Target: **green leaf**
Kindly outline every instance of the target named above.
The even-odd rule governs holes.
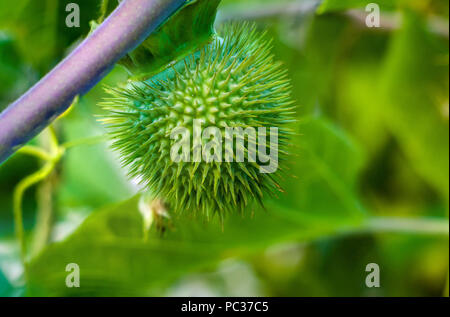
[[[379,5],[381,10],[390,10],[395,9],[398,0],[380,0],[376,1],[370,0],[323,0],[321,4],[317,9],[317,13],[322,14],[336,11],[340,11],[354,9],[364,9],[367,5],[371,3],[375,3]]]
[[[206,270],[213,267],[225,258],[248,256],[260,252],[272,244],[290,241],[307,241],[335,233],[340,229],[356,225],[347,221],[338,221],[315,223],[303,218],[295,211],[282,209],[266,212],[258,212],[253,219],[243,219],[237,216],[229,218],[224,225],[223,233],[219,224],[201,224],[191,219],[178,219],[173,230],[169,230],[163,238],[157,237],[151,238],[148,242],[144,242],[142,231],[142,221],[137,207],[138,201],[137,197],[119,205],[93,213],[81,227],[65,241],[51,246],[29,265],[29,295],[112,296],[132,296],[161,295],[160,289],[166,287],[176,279],[187,273]],[[81,274],[81,287],[76,289],[68,289],[65,284],[66,273],[65,268],[68,263],[75,263],[79,265]]]
[[[19,51],[21,56],[36,69],[42,74],[47,73],[63,55],[65,55],[69,46],[75,41],[82,38],[89,30],[89,21],[93,19],[96,14],[99,0],[49,0],[43,1],[21,0],[16,0],[14,3],[2,1],[0,4],[0,28],[9,32],[17,41]],[[68,14],[65,10],[66,5],[75,2],[80,6],[81,11],[79,28],[68,28],[65,21]]]
[[[6,93],[13,87],[15,82],[18,81],[23,72],[23,66],[14,44],[14,39],[8,34],[4,32],[0,31],[0,57],[1,55],[0,64],[0,94]],[[3,110],[4,105],[0,102],[0,111]]]
[[[310,117],[303,120],[300,126],[300,144],[296,153],[296,163],[290,172],[297,178],[290,181],[286,190],[293,206],[305,213],[312,213],[321,218],[350,217],[363,217],[365,211],[359,202],[357,192],[358,178],[363,162],[363,157],[358,148],[350,138],[341,130],[326,120],[314,117]]]
[[[67,150],[64,157],[64,168],[62,169],[61,182],[58,188],[58,193],[59,203],[67,207],[79,207],[98,208],[107,204],[123,201],[131,195],[132,191],[124,171],[120,169],[120,165],[109,149],[107,142],[90,145],[80,145]],[[64,137],[66,142],[99,136],[105,133],[92,116],[92,113],[85,110],[89,105],[89,98],[82,98],[80,102],[63,122]]]
[[[353,191],[359,169],[359,160],[357,151],[345,135],[329,123],[318,118],[311,118],[301,126],[304,136],[300,152],[304,154],[298,161],[303,161],[295,169],[295,173],[299,173],[299,188],[291,196],[301,197],[297,207],[283,207],[280,200],[267,202],[266,210],[255,209],[246,211],[249,216],[254,210],[254,216],[243,218],[237,215],[228,216],[223,225],[223,232],[218,219],[206,225],[188,217],[176,218],[163,237],[155,236],[144,242],[143,225],[138,208],[138,197],[117,205],[93,213],[79,229],[65,241],[52,245],[29,265],[29,289],[32,295],[74,295],[78,296],[97,295],[125,296],[161,295],[160,290],[187,273],[207,270],[214,267],[222,260],[233,257],[246,257],[257,254],[275,244],[294,241],[310,241],[336,234],[344,230],[359,227],[366,219],[353,195]],[[68,289],[65,285],[65,266],[70,263],[78,263],[81,273],[81,289]]]
[[[350,26],[348,21],[345,17],[337,15],[329,16],[318,16],[314,18],[310,25],[304,27],[305,29],[298,32],[295,37],[304,37],[305,39],[301,45],[301,49],[293,53],[293,56],[288,57],[287,66],[291,73],[292,80],[295,87],[293,91],[294,96],[299,102],[301,106],[301,113],[310,115],[318,112],[326,114],[332,112],[335,107],[334,102],[335,80],[336,74],[339,69],[341,55],[344,48],[346,33]],[[280,32],[288,32],[284,30]]]
[[[439,192],[448,203],[449,185],[449,128],[448,113],[444,114],[446,107],[448,112],[448,41],[442,40],[433,36],[427,32],[425,23],[417,14],[405,11],[403,27],[394,37],[386,59],[382,74],[381,94],[382,98],[380,105],[383,109],[384,117],[389,127],[418,174]]]
[[[165,22],[162,27],[152,34],[136,49],[123,58],[119,63],[123,65],[137,78],[147,78],[162,71],[166,67],[173,62],[179,61],[188,55],[194,53],[206,44],[211,41],[214,33],[214,24],[216,13],[220,0],[191,0],[182,8]]]
[[[390,139],[390,135],[388,130],[385,126],[383,110],[380,106],[380,101],[379,94],[374,92],[379,83],[380,71],[380,66],[383,60],[385,49],[387,45],[385,35],[370,30],[372,29],[362,29],[355,35],[355,30],[348,28],[349,32],[347,36],[357,36],[360,40],[346,50],[343,54],[347,57],[339,62],[340,66],[337,77],[334,81],[335,86],[332,90],[336,94],[334,98],[335,104],[332,109],[335,111],[337,120],[346,130],[350,134],[356,139],[363,149],[367,157],[366,164],[371,164],[380,154]],[[371,167],[374,173],[380,173]]]
[[[0,270],[0,295],[1,297],[5,297],[9,295],[12,289],[12,287],[4,275],[1,269]]]

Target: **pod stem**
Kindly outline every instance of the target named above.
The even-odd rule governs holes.
[[[115,63],[127,53],[135,48],[143,41],[189,0],[124,0],[102,24],[66,58],[27,92],[0,114],[0,164],[40,132],[68,108],[76,96],[84,94],[94,86],[111,70]]]

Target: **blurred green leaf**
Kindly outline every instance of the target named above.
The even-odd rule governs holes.
[[[449,187],[449,121],[444,109],[448,106],[448,42],[435,37],[426,31],[425,22],[417,14],[407,11],[404,15],[403,27],[394,37],[385,62],[381,79],[381,92],[384,117],[390,129],[397,139],[412,165],[420,175],[440,193],[448,203]]]
[[[6,108],[8,104],[18,97],[36,80],[35,75],[31,70],[30,72],[28,65],[24,63],[23,58],[18,49],[18,40],[11,33],[0,29],[0,111]]]
[[[65,21],[68,14],[65,10],[67,4],[74,2],[70,0],[44,0],[40,1],[24,0],[16,0],[13,5],[7,1],[3,1],[0,5],[0,29],[4,29],[13,35],[17,40],[20,53],[24,58],[25,62],[29,63],[42,74],[48,72],[55,63],[66,53],[69,46],[75,41],[80,39],[90,31],[89,22],[98,16],[99,0],[77,0],[76,2],[80,7],[80,28],[68,28]]]
[[[309,115],[317,113],[322,114],[332,114],[334,106],[335,76],[339,65],[340,55],[345,44],[345,38],[349,25],[348,21],[345,17],[339,16],[316,16],[308,28],[297,35],[296,37],[305,37],[304,42],[299,48],[299,53],[295,54],[289,62],[288,66],[292,74],[293,82],[295,85],[294,95],[297,99],[300,106],[299,112],[303,115]]]
[[[303,162],[295,171],[301,173],[300,200],[299,208],[293,209],[282,207],[278,201],[270,201],[265,212],[256,208],[253,219],[231,216],[225,221],[223,233],[219,224],[199,224],[196,220],[183,217],[175,220],[175,228],[167,233],[164,238],[154,237],[148,242],[143,241],[141,217],[138,210],[138,198],[92,214],[84,224],[64,242],[51,246],[30,265],[32,291],[38,294],[77,295],[144,295],[161,287],[186,273],[205,269],[228,257],[246,256],[260,252],[273,244],[290,241],[307,241],[334,234],[342,230],[360,225],[365,220],[359,205],[352,193],[359,167],[358,154],[344,134],[325,121],[312,118],[302,127],[307,137],[302,146]],[[69,263],[78,263],[81,270],[82,288],[75,290],[66,289],[64,282],[64,268]]]
[[[379,0],[375,1],[369,0],[323,0],[321,4],[317,10],[317,13],[321,14],[335,11],[339,11],[353,9],[359,9],[363,8],[364,9],[367,5],[371,3],[375,3],[379,5],[382,10],[388,10],[394,9],[398,0]]]
[[[0,31],[0,95],[10,89],[18,79],[21,74],[21,69],[22,65],[20,59],[14,46],[13,39],[7,33]],[[0,111],[3,109],[2,104],[0,99]]]
[[[302,121],[299,129],[300,133],[300,145],[295,154],[298,158],[289,173],[295,175],[296,179],[289,182],[287,191],[295,208],[325,219],[329,217],[363,217],[365,211],[359,202],[357,190],[358,178],[363,162],[363,158],[358,148],[344,132],[326,120],[313,117],[308,117]]]
[[[91,145],[80,145],[68,150],[64,158],[64,168],[62,169],[61,182],[59,188],[60,200],[65,206],[76,207],[83,207],[97,208],[106,204],[121,201],[130,196],[132,192],[131,187],[124,175],[124,171],[120,169],[120,165],[109,149],[107,143],[102,143]],[[63,122],[65,140],[72,141],[98,136],[104,133],[90,113],[77,109]],[[83,100],[77,107],[81,108],[87,106]]]
[[[258,212],[253,219],[232,217],[226,221],[223,233],[217,224],[202,225],[195,221],[184,219],[176,224],[176,228],[167,233],[163,238],[155,237],[146,242],[143,241],[141,217],[137,209],[138,197],[119,205],[96,212],[71,236],[65,241],[51,246],[30,264],[29,281],[30,295],[57,295],[86,296],[90,295],[113,296],[134,296],[159,295],[158,290],[167,286],[177,278],[185,274],[214,267],[218,262],[229,257],[246,256],[260,252],[272,244],[287,241],[307,241],[332,234],[343,228],[350,227],[355,223],[340,221],[315,223],[303,218],[296,212],[284,209],[272,210],[268,212]],[[81,287],[77,289],[68,289],[65,285],[65,266],[70,263],[78,263],[81,274]]]
[[[12,287],[4,275],[1,269],[0,270],[0,297],[5,297],[9,296],[10,292],[12,291]]]
[[[348,29],[345,36],[357,39],[342,52],[343,57],[339,62],[340,66],[337,73],[335,83],[335,98],[336,104],[334,108],[336,118],[347,132],[353,136],[361,147],[367,157],[367,164],[372,164],[382,152],[390,138],[389,132],[385,125],[383,111],[380,105],[380,98],[376,91],[379,84],[380,72],[380,66],[384,60],[384,53],[387,46],[387,40],[385,34],[362,28],[360,29]]]
[[[246,6],[250,4],[256,4],[260,5],[269,4],[273,3],[273,0],[222,0],[223,5],[226,6],[226,5],[239,6],[239,5]],[[279,0],[278,3],[291,3],[294,1],[292,0]]]

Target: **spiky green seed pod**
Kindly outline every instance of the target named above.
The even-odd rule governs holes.
[[[209,215],[234,211],[242,212],[247,210],[254,200],[262,202],[263,196],[280,190],[278,180],[281,167],[274,173],[261,173],[264,165],[259,157],[253,162],[249,160],[251,144],[256,146],[261,143],[259,139],[245,135],[245,162],[205,162],[174,162],[171,156],[171,148],[177,142],[170,137],[176,127],[186,127],[192,134],[194,120],[203,120],[202,128],[215,127],[222,129],[231,128],[278,127],[278,159],[282,165],[286,152],[286,141],[290,131],[286,126],[293,118],[293,103],[290,96],[290,85],[287,74],[281,63],[275,61],[271,49],[271,41],[267,40],[265,34],[258,33],[255,27],[248,24],[233,24],[224,28],[211,44],[158,75],[144,82],[134,82],[126,88],[108,89],[112,96],[102,104],[110,113],[104,120],[114,141],[113,147],[119,151],[124,165],[128,166],[130,176],[139,178],[155,196],[163,199],[172,210]],[[190,157],[195,156],[195,146],[190,146]],[[234,154],[238,152],[236,139],[233,145]],[[210,140],[201,139],[203,145]]]

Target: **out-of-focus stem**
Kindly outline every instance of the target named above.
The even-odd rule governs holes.
[[[102,79],[119,59],[136,47],[175,12],[189,0],[123,0],[118,7],[83,43],[25,94],[0,114],[0,164],[18,149],[40,132],[68,108],[75,97],[85,93]]]
[[[26,247],[25,235],[23,221],[22,201],[25,191],[32,186],[40,182],[50,175],[54,168],[56,162],[52,161],[49,161],[39,170],[31,175],[22,180],[16,187],[14,191],[14,207],[13,205],[14,215],[15,229],[17,240],[19,241],[22,261],[25,265],[27,256]]]
[[[432,235],[449,235],[449,219],[420,219],[408,218],[386,217],[374,217],[368,221],[365,230],[378,233],[404,233]]]
[[[53,177],[48,177],[39,185],[37,193],[38,211],[36,220],[36,224],[31,251],[31,256],[33,257],[40,253],[40,252],[47,244],[50,238],[51,229],[53,217],[53,204],[52,200],[53,184]]]

